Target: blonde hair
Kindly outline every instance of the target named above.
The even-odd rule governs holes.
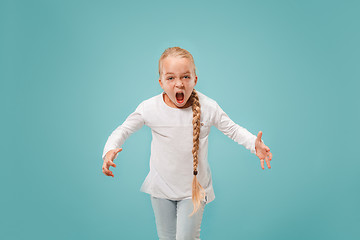
[[[192,102],[193,118],[192,122],[193,126],[193,147],[192,151],[193,157],[193,170],[192,193],[192,199],[194,208],[190,216],[197,212],[200,207],[201,203],[201,199],[204,198],[205,193],[204,189],[198,181],[197,178],[198,170],[197,172],[198,164],[199,140],[200,132],[200,128],[201,106],[199,100],[198,95],[195,89],[193,89],[190,101]],[[165,50],[161,56],[159,60],[159,74],[161,77],[162,60],[169,56],[176,56],[190,59],[194,67],[194,71],[196,76],[196,69],[193,57],[188,51],[179,47],[172,47]]]
[[[162,62],[166,57],[171,56],[175,57],[188,58],[191,62],[194,67],[194,72],[196,76],[196,68],[193,57],[188,51],[179,47],[170,47],[172,48],[167,48],[162,54],[159,60],[159,76],[161,76]]]

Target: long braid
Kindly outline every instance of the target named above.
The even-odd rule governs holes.
[[[199,182],[198,183],[197,177],[196,177],[198,173],[197,169],[198,165],[199,140],[200,130],[200,124],[201,108],[197,92],[196,92],[194,88],[191,96],[192,98],[193,122],[192,120],[193,128],[193,147],[192,151],[193,155],[193,173],[194,175],[192,185],[192,199],[194,207],[194,208],[193,212],[189,215],[192,216],[198,210],[200,206],[201,200],[204,196],[205,192],[203,188]]]
[[[200,132],[200,124],[201,108],[197,92],[193,89],[191,96],[193,115],[193,151],[192,149],[193,157],[193,173],[194,175],[192,185],[192,199],[194,207],[193,212],[189,215],[192,216],[199,208],[201,203],[201,199],[203,199],[205,192],[203,188],[198,181],[196,176],[198,173],[197,169],[198,165],[199,138]],[[188,51],[179,47],[172,47],[165,50],[161,56],[159,60],[159,77],[162,73],[162,62],[165,58],[169,56],[173,56],[185,58],[189,59],[193,65],[194,69],[194,73],[196,76],[196,68],[193,57]]]

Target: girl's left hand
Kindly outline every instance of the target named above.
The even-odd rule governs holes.
[[[270,152],[270,148],[268,147],[261,141],[262,133],[263,132],[259,131],[257,138],[255,142],[256,155],[259,157],[261,164],[262,169],[264,169],[264,160],[265,160],[269,169],[271,168],[270,163],[270,162],[272,158],[272,153]]]

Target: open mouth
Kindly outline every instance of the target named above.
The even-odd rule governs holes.
[[[184,93],[180,92],[178,92],[176,93],[176,97],[177,103],[179,103],[180,104],[184,102]]]

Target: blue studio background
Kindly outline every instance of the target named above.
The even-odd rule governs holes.
[[[355,1],[87,1],[13,1],[1,0],[0,5],[1,151],[1,206],[0,239],[156,239],[156,227],[149,196],[138,191],[149,170],[151,131],[145,126],[129,138],[115,162],[114,179],[102,173],[102,151],[108,137],[142,101],[160,93],[157,69],[159,56],[168,47],[179,46],[191,52],[194,56],[198,77],[196,89],[214,99],[234,121],[254,134],[263,131],[263,139],[273,152],[272,169],[261,170],[258,158],[213,127],[209,139],[209,160],[212,172],[216,199],[205,207],[201,233],[202,239],[247,239],[251,240],[270,239],[360,239],[360,212],[358,136],[359,108],[360,3]]]

